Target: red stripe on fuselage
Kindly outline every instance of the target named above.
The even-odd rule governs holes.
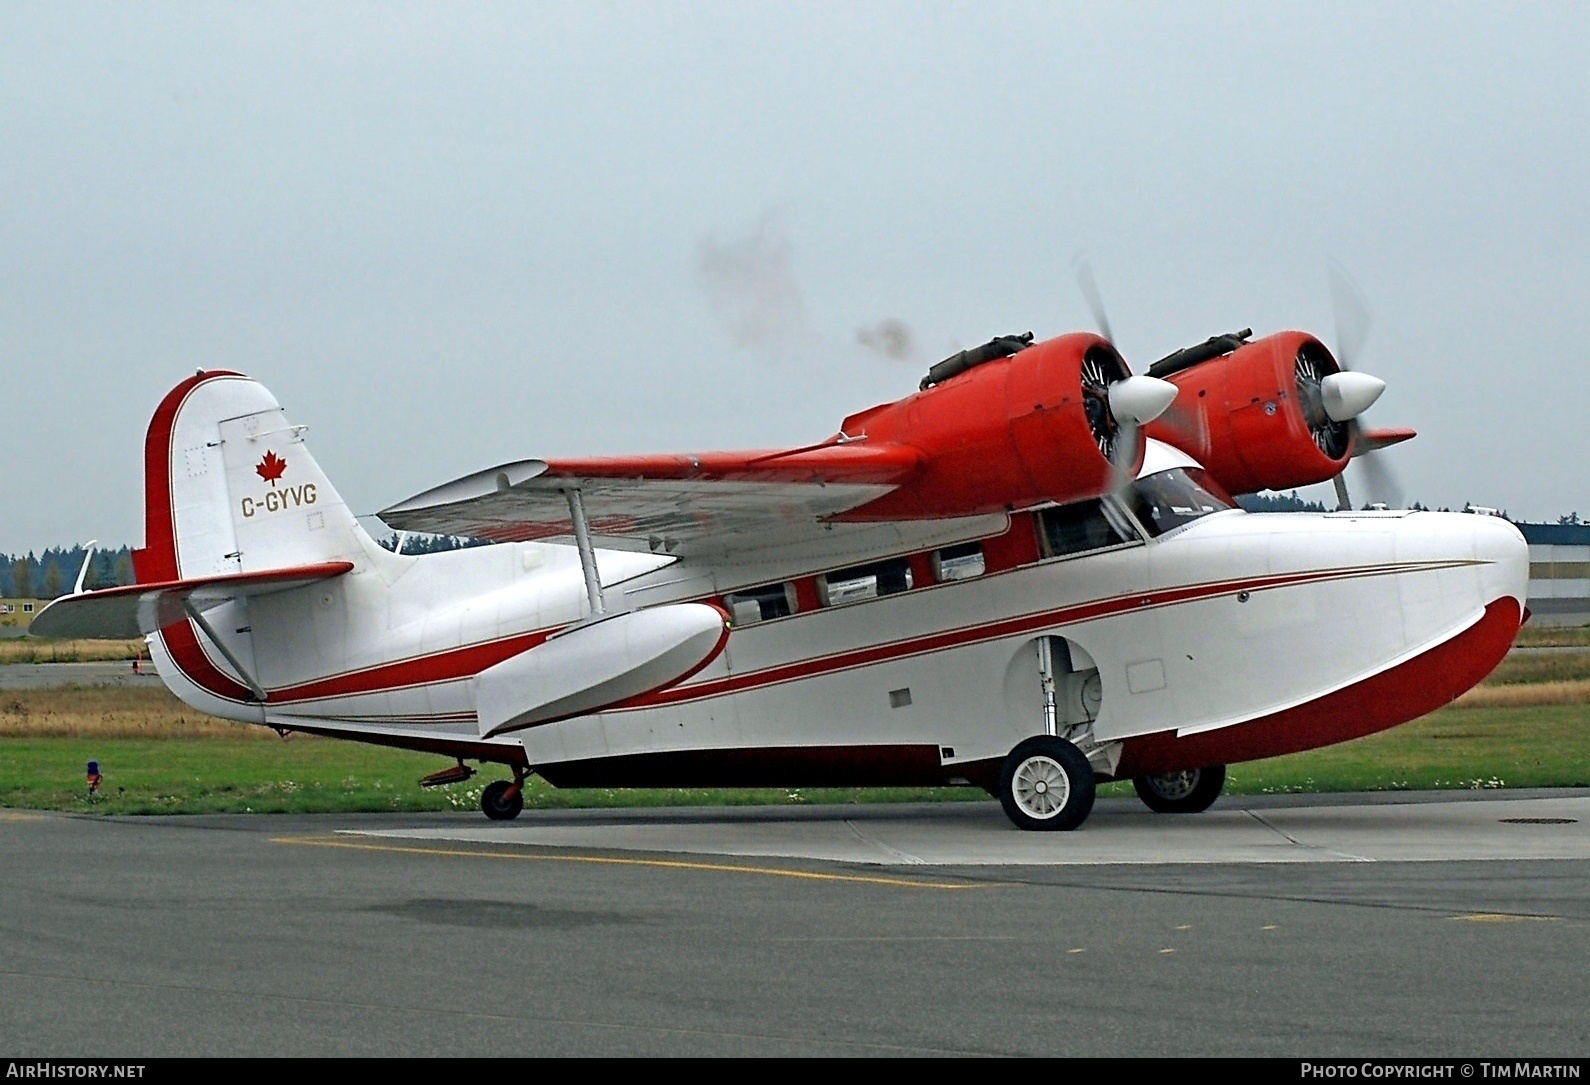
[[[555,629],[532,632],[372,667],[301,684],[268,691],[270,704],[279,704],[388,691],[470,678],[485,669],[544,642]]]
[[[1153,609],[1245,590],[1260,590],[1327,581],[1471,564],[1467,561],[1371,566],[1301,572],[1202,584],[1103,599],[794,662],[739,675],[684,686],[688,674],[668,688],[634,698],[609,711],[639,709],[694,701],[1010,636],[1026,632],[1133,611]],[[377,666],[269,691],[269,702],[277,705],[373,693],[468,679],[487,667],[539,643],[556,630],[550,629]]]
[[[671,689],[623,704],[622,710],[642,709],[715,697],[899,659],[1135,611],[1155,609],[1246,590],[1251,591],[1468,564],[1468,561],[1379,566],[1276,575],[1235,581],[1216,582],[1114,597],[862,648]]]

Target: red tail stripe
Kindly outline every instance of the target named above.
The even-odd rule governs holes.
[[[242,378],[242,374],[229,371],[202,371],[173,387],[157,408],[146,435],[145,458],[145,500],[146,512],[145,547],[133,553],[135,578],[140,584],[181,580],[171,488],[170,463],[175,422],[186,399],[200,385],[212,379]],[[198,640],[190,621],[168,627],[159,634],[179,671],[199,687],[219,697],[240,703],[251,699],[251,692],[218,669],[211,661]]]

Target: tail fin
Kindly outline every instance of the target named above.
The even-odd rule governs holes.
[[[175,387],[160,404],[149,427],[145,449],[146,546],[133,554],[139,583],[160,582],[340,561],[364,564],[377,548],[304,445],[304,427],[290,424],[277,400],[259,383],[239,374],[223,371],[201,371]]]

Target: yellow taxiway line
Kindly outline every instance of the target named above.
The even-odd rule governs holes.
[[[271,837],[272,844],[340,848],[365,851],[464,858],[576,863],[619,866],[633,866],[708,872],[756,875],[822,882],[862,884],[900,888],[951,891],[990,888],[990,883],[944,882],[880,876],[840,874],[776,867],[681,860],[601,856],[574,854],[486,851],[469,849],[392,845],[313,837]]]

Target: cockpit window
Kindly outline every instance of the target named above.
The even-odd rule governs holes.
[[[1125,497],[1130,509],[1150,536],[1155,537],[1209,514],[1236,507],[1235,503],[1219,484],[1201,468],[1177,468],[1138,479]]]
[[[1041,548],[1045,557],[1057,557],[1078,554],[1135,541],[1134,533],[1123,522],[1119,512],[1103,501],[1089,500],[1068,505],[1046,508],[1038,514]]]

